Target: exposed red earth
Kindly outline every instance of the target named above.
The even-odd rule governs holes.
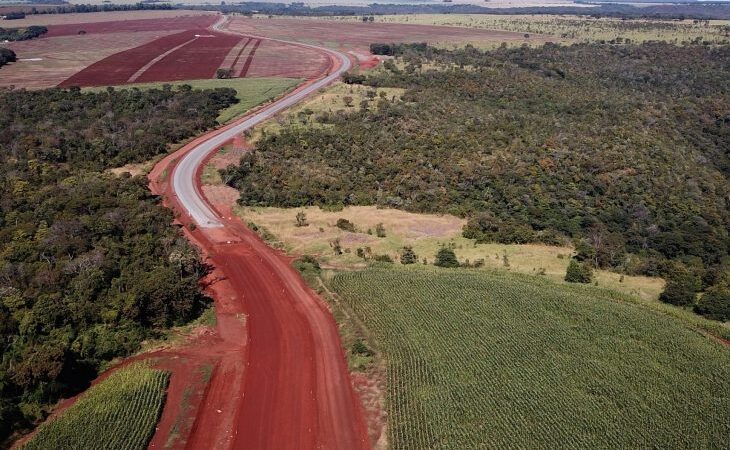
[[[309,48],[297,47],[274,41],[264,40],[256,51],[256,57],[250,62],[246,75],[250,77],[263,77],[278,76],[310,79],[316,77],[328,68],[330,62],[326,56]]]
[[[192,29],[166,36],[140,46],[110,56],[91,65],[60,83],[59,87],[117,85],[135,82],[150,82],[213,78],[229,52],[242,38],[205,29]]]
[[[178,161],[203,142],[248,118],[243,119],[198,139],[161,161],[150,174],[151,189],[165,199],[165,204],[174,209],[186,235],[198,246],[216,270],[218,282],[211,284],[209,291],[216,301],[219,337],[227,348],[214,370],[207,393],[187,441],[187,448],[238,448],[277,449],[298,448],[357,449],[369,447],[368,436],[361,407],[351,385],[336,325],[326,304],[311,291],[291,265],[289,258],[266,245],[223,205],[215,205],[223,223],[220,228],[190,227],[191,221],[177,200],[170,178]],[[159,429],[168,427],[164,416]],[[198,168],[199,175],[205,160]]]
[[[543,42],[552,38],[550,36],[533,34],[527,39],[523,33],[504,31],[443,26],[379,23],[369,23],[314,19],[276,18],[255,18],[233,17],[228,26],[229,29],[243,34],[260,36],[291,41],[296,41],[348,50],[359,49],[367,49],[371,43],[412,42],[444,43],[449,42]]]
[[[212,32],[208,30],[195,30],[194,40],[165,56],[143,72],[136,82],[176,81],[180,80],[213,78],[229,52],[242,38],[229,35]]]
[[[47,25],[48,31],[42,38],[49,38],[61,36],[77,35],[81,33],[88,34],[153,31],[167,31],[197,29],[205,29],[212,25],[217,19],[217,15],[200,15],[196,16],[188,16],[153,19],[141,19],[100,22]]]

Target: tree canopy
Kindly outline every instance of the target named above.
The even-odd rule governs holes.
[[[45,416],[47,405],[86,386],[104,362],[136,351],[144,339],[157,336],[166,328],[195,319],[207,302],[196,284],[205,271],[196,250],[171,226],[172,216],[148,190],[145,177],[115,176],[105,170],[114,166],[147,160],[168,150],[168,145],[215,125],[218,111],[235,102],[235,92],[227,90],[190,91],[165,88],[147,91],[131,90],[82,93],[79,89],[31,91],[1,89],[0,142],[0,344],[3,350],[0,368],[0,438]]]

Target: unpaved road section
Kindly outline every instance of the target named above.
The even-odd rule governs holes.
[[[215,298],[218,321],[218,334],[228,348],[213,373],[203,405],[198,412],[185,448],[198,449],[334,449],[353,450],[370,448],[361,406],[352,388],[336,324],[325,303],[307,287],[286,256],[268,247],[238,219],[229,214],[220,214],[201,193],[199,177],[203,165],[216,149],[237,135],[291,106],[335,80],[352,65],[348,57],[341,53],[304,44],[293,43],[325,53],[333,64],[319,79],[310,81],[285,97],[230,125],[199,138],[158,164],[150,175],[151,189],[165,197],[165,203],[176,210],[187,236],[198,245],[214,268],[218,281],[209,290]]]

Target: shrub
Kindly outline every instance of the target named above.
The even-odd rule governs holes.
[[[4,65],[10,62],[15,62],[17,58],[15,53],[12,50],[5,48],[0,47],[0,66]]]
[[[702,295],[694,308],[695,312],[713,320],[726,321],[730,320],[730,288],[726,286],[715,286]]]
[[[373,354],[372,350],[370,350],[362,340],[358,339],[352,344],[351,352],[353,355],[372,356]]]
[[[343,218],[339,218],[336,223],[336,227],[349,232],[355,232],[356,230],[355,225],[351,222],[348,220]]]
[[[232,78],[232,73],[231,69],[227,69],[219,68],[216,72],[216,78],[221,79],[228,79]]]
[[[566,272],[565,281],[573,283],[590,283],[592,279],[592,270],[590,266],[585,263],[580,262],[574,259],[571,259]]]
[[[386,233],[384,225],[382,223],[378,223],[375,228],[376,236],[380,238],[382,238],[386,237]]]
[[[306,214],[302,211],[301,211],[296,214],[296,226],[299,227],[304,227],[309,225],[307,221]]]
[[[386,254],[382,254],[384,255],[376,255],[373,259],[377,262],[392,263],[394,262],[392,258],[388,255]]]
[[[435,259],[434,265],[440,267],[452,268],[459,267],[460,265],[453,250],[447,247],[442,247],[437,253]]]
[[[401,264],[414,264],[418,261],[418,257],[411,246],[404,246],[401,251],[400,260]]]

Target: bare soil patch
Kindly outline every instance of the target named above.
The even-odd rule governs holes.
[[[339,22],[328,20],[248,18],[237,17],[232,19],[228,26],[230,30],[242,33],[348,49],[358,49],[367,53],[370,43],[383,42],[480,42],[541,42],[548,38],[536,35],[525,38],[523,33],[441,26],[376,23]]]
[[[102,22],[125,21],[145,19],[162,19],[189,16],[199,16],[212,15],[212,12],[191,10],[158,10],[156,11],[124,11],[89,13],[51,14],[28,15],[23,19],[8,21],[7,24],[12,24],[12,27],[24,27],[32,25],[43,25],[41,26]],[[9,9],[13,7],[5,7]]]
[[[0,86],[12,86],[35,89],[52,87],[97,61],[127,49],[145,44],[169,33],[160,31],[149,31],[133,33],[111,33],[95,35],[82,35],[64,36],[9,43],[4,45],[16,52],[21,61],[4,66],[0,75]],[[28,59],[40,59],[35,61],[23,61]]]

